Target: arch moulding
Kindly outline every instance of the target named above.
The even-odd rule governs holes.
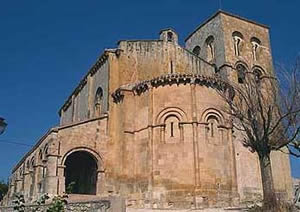
[[[215,116],[218,120],[220,124],[220,125],[224,125],[224,117],[222,113],[218,110],[214,108],[209,108],[205,110],[202,114],[200,118],[200,122],[205,123],[209,122],[208,121],[208,118],[211,116]]]
[[[98,168],[98,171],[103,171],[104,169],[103,164],[103,160],[100,154],[93,150],[93,149],[86,147],[75,147],[77,148],[73,148],[65,153],[62,157],[60,165],[63,167],[68,156],[72,154],[73,153],[80,151],[86,152],[90,154],[96,160]]]
[[[181,109],[177,107],[169,107],[164,109],[156,116],[155,123],[159,125],[159,124],[163,124],[165,120],[168,116],[172,115],[176,116],[179,120],[181,122],[186,122],[187,120],[187,116],[185,112]]]

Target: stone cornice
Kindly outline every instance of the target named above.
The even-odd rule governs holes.
[[[224,81],[222,81],[219,77],[215,76],[207,76],[196,74],[166,74],[168,75],[163,75],[159,77],[149,80],[142,81],[134,84],[130,84],[122,86],[115,91],[112,95],[113,100],[116,104],[122,101],[124,97],[124,92],[129,91],[134,93],[134,95],[140,95],[145,92],[149,90],[151,88],[156,88],[160,86],[170,85],[177,84],[177,85],[182,84],[191,84],[209,87],[222,91],[232,88],[229,84]]]

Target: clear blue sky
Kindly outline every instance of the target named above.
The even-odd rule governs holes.
[[[5,134],[0,136],[0,140],[7,140],[29,144],[33,144],[51,127],[57,125],[58,121],[57,111],[85,73],[104,49],[116,47],[116,41],[123,39],[157,39],[159,30],[168,27],[174,28],[179,34],[181,43],[192,30],[219,9],[219,0],[119,0],[110,1],[100,0],[74,0],[70,1],[46,0],[8,1],[0,0],[0,116],[5,117],[9,125]],[[271,40],[274,63],[290,64],[300,52],[300,37],[299,16],[300,1],[264,0],[239,1],[235,0],[223,0],[222,6],[225,10],[270,26],[271,30]],[[10,144],[0,143],[0,179],[5,179],[9,176],[11,169],[29,149],[29,147]],[[300,177],[300,160],[292,159],[292,175]]]

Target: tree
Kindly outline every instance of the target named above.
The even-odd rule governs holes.
[[[244,137],[243,141],[243,145],[253,152],[257,153],[259,159],[263,189],[264,203],[264,207],[271,207],[271,204],[276,204],[270,156],[272,151],[285,151],[295,156],[300,157],[300,143],[299,139],[300,125],[300,58],[298,58],[296,64],[288,70],[280,67],[276,75],[272,70],[265,73],[258,70],[251,72],[245,72],[241,75],[241,70],[237,70],[241,77],[238,82],[227,81],[228,87],[225,92],[219,92],[226,103],[224,111],[229,114],[232,120],[232,124],[235,129],[243,132]]]
[[[6,194],[8,190],[8,184],[3,181],[0,181],[0,202]]]

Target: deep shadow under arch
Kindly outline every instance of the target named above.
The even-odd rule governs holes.
[[[66,166],[65,171],[65,187],[67,193],[78,194],[96,194],[97,176],[97,172],[98,168],[96,159],[89,153],[85,151],[78,151],[74,152],[67,157],[64,165]]]

